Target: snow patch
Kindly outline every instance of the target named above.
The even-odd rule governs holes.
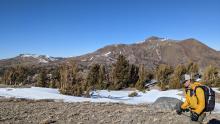
[[[59,60],[57,58],[53,57],[47,57],[50,61],[54,61]]]
[[[39,57],[39,62],[42,63],[48,63],[48,61],[44,59],[40,58]]]
[[[164,41],[168,40],[168,38],[161,38],[160,41]]]
[[[215,105],[215,109],[214,112],[219,113],[220,113],[220,103],[216,103]]]
[[[93,60],[94,57],[92,57],[91,56],[90,61]]]
[[[32,57],[32,58],[38,59],[40,63],[41,62],[41,63],[48,63],[48,61],[47,60],[50,60],[50,61],[55,61],[58,60],[57,58],[54,57],[52,57],[48,55],[36,55],[36,54],[21,54],[21,57],[26,58],[27,57],[28,58],[28,57]],[[47,60],[46,60],[47,59]]]
[[[216,93],[220,93],[220,89],[219,91],[220,88],[212,88]]]
[[[134,44],[141,44],[145,42],[146,41],[138,41]]]
[[[108,56],[112,53],[110,51],[105,54],[103,55],[107,57]]]
[[[91,98],[80,97],[64,95],[60,94],[58,89],[46,88],[34,87],[30,87],[32,88],[0,88],[0,96],[2,96],[8,98],[12,97],[19,98],[33,99],[37,100],[42,99],[53,99],[58,101],[71,102],[83,102],[87,101],[92,102],[112,102],[116,103],[135,104],[147,104],[155,102],[159,97],[169,97],[176,98],[183,101],[186,99],[184,98],[185,97],[178,95],[183,93],[182,91],[178,90],[174,90],[162,91],[156,90],[146,91],[145,93],[137,91],[138,95],[139,96],[133,97],[128,97],[129,94],[133,92],[134,91],[114,91],[100,90],[91,92],[92,96]],[[216,103],[215,110],[213,111],[217,112],[220,112],[220,103]]]
[[[44,88],[36,87],[32,87],[30,88],[0,88],[0,96],[9,97],[21,98],[34,99],[49,99],[62,100],[68,102],[81,102],[85,101],[96,102],[116,102],[128,104],[134,104],[149,103],[153,103],[157,98],[165,96],[170,97],[179,98],[177,99],[181,99],[183,98],[177,94],[183,93],[181,92],[183,91],[174,90],[164,91],[154,90],[148,91],[145,93],[137,91],[139,96],[135,97],[128,97],[128,96],[132,91],[112,91],[102,90],[90,92],[92,93],[92,98],[86,98],[82,97],[70,96],[60,94],[58,89]]]
[[[107,58],[111,61],[117,61],[111,57],[109,57]]]
[[[23,58],[28,57],[38,58],[39,56],[40,55],[32,54],[22,54],[21,57],[25,57]]]

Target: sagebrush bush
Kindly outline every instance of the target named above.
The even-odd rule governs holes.
[[[133,92],[128,95],[129,97],[133,97],[138,96],[138,93],[137,92]]]

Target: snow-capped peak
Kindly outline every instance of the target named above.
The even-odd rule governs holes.
[[[51,61],[55,61],[58,60],[57,58],[49,56],[50,55],[48,55],[44,56],[44,57]]]
[[[39,62],[42,63],[48,63],[48,61],[44,59],[40,58],[39,57]]]
[[[54,61],[59,60],[57,58],[49,56],[50,55],[44,55],[30,54],[20,54],[20,57],[26,58],[31,57],[37,59],[39,59],[37,60],[41,63],[48,63],[50,61]]]
[[[145,42],[144,40],[142,41],[137,41],[136,44],[141,44]]]
[[[21,57],[29,57],[38,58],[39,56],[40,55],[32,54],[20,54]]]
[[[168,40],[168,38],[161,38],[160,41],[164,41]]]

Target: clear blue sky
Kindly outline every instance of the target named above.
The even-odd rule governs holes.
[[[157,36],[180,40],[180,39],[195,38],[215,49],[220,51],[220,0],[0,0],[0,59],[5,58],[13,57],[21,53],[31,53],[65,57],[80,55],[93,51],[106,45],[112,44],[123,43],[127,44],[142,40],[150,36]]]

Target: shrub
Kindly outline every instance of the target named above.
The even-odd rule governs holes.
[[[128,97],[134,97],[138,95],[138,93],[137,92],[133,92],[129,94]]]

